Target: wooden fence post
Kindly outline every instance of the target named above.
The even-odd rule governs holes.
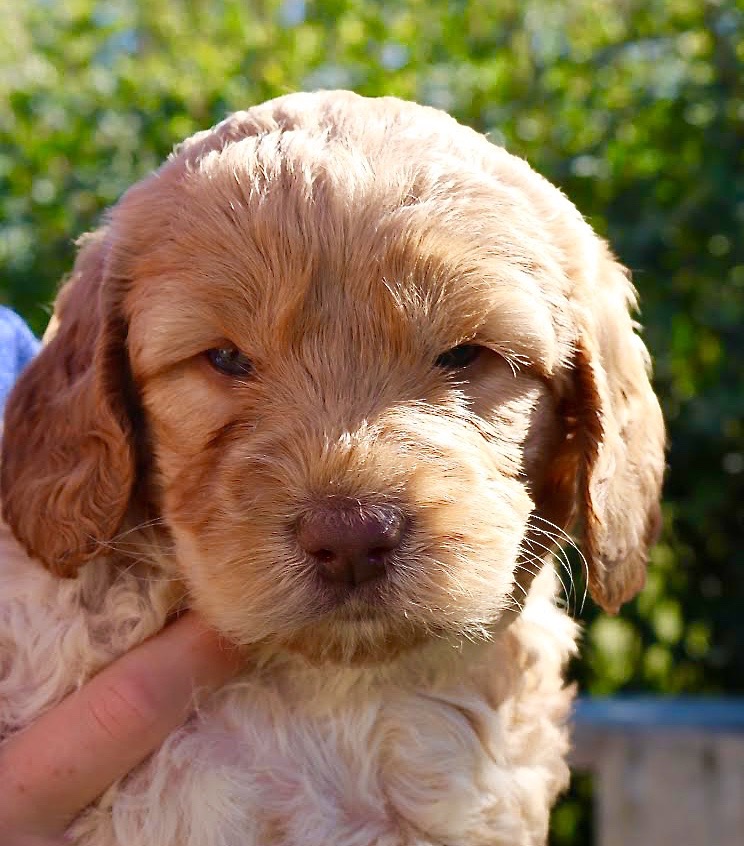
[[[619,698],[602,700],[580,700],[575,712],[573,768],[592,772],[595,780],[596,846],[744,846],[744,700]]]

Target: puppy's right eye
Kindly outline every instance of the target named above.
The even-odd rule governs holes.
[[[437,357],[435,363],[437,367],[446,370],[456,370],[463,369],[473,362],[479,357],[483,350],[481,346],[473,344],[463,344],[449,350]]]
[[[209,362],[214,369],[226,375],[238,377],[250,375],[253,370],[253,365],[249,358],[236,347],[232,345],[226,344],[225,345],[207,350],[205,354]]]

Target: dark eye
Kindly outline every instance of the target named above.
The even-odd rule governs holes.
[[[225,345],[220,347],[207,350],[206,355],[213,368],[224,374],[232,376],[243,376],[250,375],[253,370],[253,365],[249,358],[236,347],[231,345]]]
[[[472,363],[478,358],[482,351],[483,347],[473,344],[462,344],[447,351],[439,356],[435,362],[436,366],[448,370],[456,370],[464,368]]]

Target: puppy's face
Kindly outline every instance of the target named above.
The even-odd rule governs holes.
[[[3,472],[5,512],[26,547],[65,575],[121,524],[138,467],[175,544],[175,561],[196,606],[220,630],[242,643],[264,640],[300,650],[313,660],[382,660],[430,636],[482,637],[518,604],[535,561],[530,516],[565,526],[584,503],[592,590],[611,609],[639,588],[660,478],[662,428],[644,369],[644,353],[627,316],[628,283],[570,204],[523,164],[441,114],[412,105],[327,94],[296,95],[239,115],[187,143],[157,174],[131,190],[112,212],[106,231],[83,248],[69,291],[89,291],[100,310],[87,319],[72,295],[62,299],[59,331],[24,380],[9,413],[20,418],[49,386],[49,367],[61,368],[67,412],[66,427],[47,448],[59,466],[34,475],[31,466],[46,446],[6,448]],[[13,490],[47,497],[52,483],[56,534],[15,509]],[[63,479],[64,455],[87,450],[91,457]],[[135,462],[135,439],[151,454],[147,462]],[[640,500],[636,510],[617,507],[628,494]],[[133,405],[145,415],[143,424],[130,419]],[[644,470],[634,452],[651,458]]]
[[[174,185],[167,240],[140,254],[132,266],[133,282],[126,299],[131,367],[149,423],[162,513],[175,538],[177,558],[197,607],[219,628],[241,642],[278,639],[315,657],[357,658],[388,654],[427,635],[448,633],[482,637],[508,606],[534,491],[560,437],[560,424],[546,377],[555,346],[534,280],[524,280],[525,292],[514,289],[518,265],[488,255],[469,231],[477,217],[498,236],[499,220],[466,191],[481,192],[473,177],[448,174],[459,185],[452,200],[426,182],[426,167],[402,193],[398,173],[392,181],[374,179],[349,155],[341,179],[332,171],[334,148],[323,157],[298,145],[292,159],[249,139]]]

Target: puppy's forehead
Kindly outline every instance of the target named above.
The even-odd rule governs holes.
[[[131,259],[135,283],[128,298],[129,315],[148,324],[146,357],[167,357],[174,332],[199,346],[224,337],[255,352],[317,341],[319,336],[363,346],[374,356],[376,346],[398,343],[398,354],[423,351],[433,355],[472,338],[523,355],[550,371],[559,352],[546,290],[566,285],[560,262],[524,192],[499,181],[448,152],[424,150],[409,137],[368,150],[320,132],[278,131],[234,142],[182,168],[177,159],[150,190],[158,193],[151,212],[157,239]]]

